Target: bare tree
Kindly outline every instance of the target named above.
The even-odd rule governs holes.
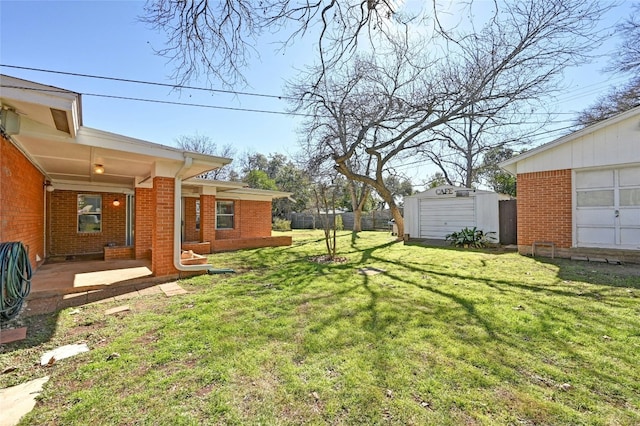
[[[374,33],[383,33],[391,20],[400,16],[395,5],[403,3],[392,0],[319,0],[315,1],[283,0],[201,0],[187,1],[165,0],[148,0],[140,19],[167,36],[167,46],[157,50],[158,54],[168,58],[175,66],[173,78],[181,85],[202,74],[231,86],[245,82],[242,72],[252,54],[257,55],[256,42],[264,34],[283,30],[283,38],[281,48],[285,48],[299,38],[309,33],[319,31],[317,42],[322,71],[353,53],[363,37],[369,37]]]
[[[520,0],[506,3],[479,31],[464,34],[443,30],[432,39],[415,44],[406,38],[389,40],[389,50],[377,55],[360,56],[348,66],[334,69],[330,75],[324,74],[320,85],[309,84],[317,74],[312,72],[310,80],[291,85],[291,95],[304,99],[295,107],[313,116],[305,125],[309,135],[307,141],[315,150],[331,157],[337,170],[348,178],[368,184],[386,201],[396,222],[400,239],[404,231],[403,218],[391,192],[383,181],[394,166],[415,157],[417,151],[441,139],[441,131],[447,124],[469,117],[471,107],[480,105],[484,109],[472,111],[474,116],[496,116],[502,103],[540,99],[557,88],[556,84],[564,68],[588,60],[587,54],[598,39],[593,29],[606,8],[596,1],[578,0],[555,0],[540,2],[533,0]],[[354,170],[350,161],[354,157],[371,158],[371,171],[367,174]]]
[[[575,122],[580,128],[593,124],[640,105],[640,3],[635,3],[632,7],[633,12],[624,22],[617,27],[618,33],[622,38],[622,42],[611,59],[611,64],[605,69],[612,74],[631,74],[631,79],[621,87],[614,87],[597,99],[594,104],[580,112]]]
[[[622,23],[617,28],[618,32],[622,39],[620,47],[612,58],[612,62],[608,69],[609,71],[618,72],[630,72],[637,75],[640,74],[640,2],[633,3],[631,15]]]
[[[421,149],[422,154],[439,168],[445,181],[450,185],[458,185],[469,188],[479,183],[481,170],[487,153],[493,150],[526,145],[532,136],[549,122],[551,115],[542,113],[542,109],[535,109],[539,112],[533,121],[522,119],[528,115],[517,108],[520,100],[506,98],[501,100],[502,105],[490,107],[475,105],[470,105],[466,114],[462,118],[445,123],[442,127],[434,130],[437,140]],[[535,99],[524,99],[527,106]],[[492,111],[489,115],[482,111]]]
[[[231,144],[227,144],[220,147],[209,137],[205,135],[194,134],[190,136],[183,135],[176,138],[176,143],[182,150],[228,158],[232,158],[236,155],[236,150]],[[235,176],[235,172],[230,164],[214,170],[209,171],[199,176],[200,178],[214,180],[230,180]]]
[[[576,120],[576,124],[580,127],[584,127],[591,125],[620,113],[624,112],[635,107],[640,106],[640,75],[638,75],[620,88],[613,88],[607,93],[598,98],[594,104],[580,112]]]

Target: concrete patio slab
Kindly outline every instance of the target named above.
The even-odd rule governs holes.
[[[92,261],[84,261],[53,263],[40,266],[32,278],[31,293],[48,292],[56,292],[60,294],[81,293],[118,284],[138,282],[152,277],[149,261],[145,260],[120,260],[108,261],[94,260]]]
[[[181,287],[175,282],[171,282],[171,283],[162,284],[158,287],[164,292],[167,297],[189,293]]]
[[[52,363],[51,360],[54,359],[54,362],[67,358],[72,357],[81,353],[88,352],[89,350],[88,345],[84,344],[74,344],[62,346],[50,351],[45,352],[41,357],[40,362],[42,366]]]
[[[36,397],[42,392],[43,386],[50,378],[46,376],[25,383],[8,388],[0,389],[0,422],[0,426],[13,426],[17,424],[22,417],[33,409],[36,403]]]

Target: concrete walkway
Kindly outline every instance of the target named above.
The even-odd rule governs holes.
[[[33,409],[36,403],[36,397],[42,392],[43,386],[50,378],[46,375],[45,377],[37,379],[18,385],[8,388],[0,389],[0,426],[13,426],[17,424],[22,417]]]

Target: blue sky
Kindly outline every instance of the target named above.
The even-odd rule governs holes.
[[[152,47],[161,48],[164,37],[137,20],[145,3],[141,1],[0,1],[0,64],[172,84],[168,76],[172,70],[166,59],[156,56]],[[83,125],[167,145],[174,145],[177,137],[196,134],[209,136],[220,145],[232,143],[239,155],[246,151],[265,153],[279,152],[289,155],[297,150],[296,128],[300,122],[291,116],[161,104],[97,97],[89,94],[131,97],[236,108],[284,111],[288,104],[281,100],[188,91],[176,92],[164,87],[157,87],[9,68],[2,66],[1,73],[83,93]],[[259,45],[260,59],[254,58],[245,74],[250,86],[237,90],[277,95],[281,94],[284,81],[295,77],[297,71],[313,61],[313,40],[302,40],[284,53],[275,51],[276,46],[263,39]],[[594,60],[594,64],[568,71],[565,78],[566,93],[551,101],[557,104],[557,111],[576,112],[588,105],[611,84],[624,82],[623,78],[613,78],[600,72],[604,62]],[[610,12],[605,23],[609,25],[627,16],[632,1],[627,0]],[[409,171],[415,184],[434,172],[432,168],[423,167]],[[614,51],[618,40],[612,37],[602,48],[601,52]],[[192,86],[206,87],[205,80],[191,82]],[[557,120],[569,120],[569,116],[559,116]],[[548,141],[550,137],[540,138],[539,143]],[[559,127],[569,124],[558,122]]]

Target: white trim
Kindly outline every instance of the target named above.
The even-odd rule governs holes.
[[[506,160],[497,165],[514,176],[516,172],[516,163],[545,151],[574,140],[599,130],[627,119],[636,115],[640,115],[640,106],[616,115],[612,117],[566,135]]]

